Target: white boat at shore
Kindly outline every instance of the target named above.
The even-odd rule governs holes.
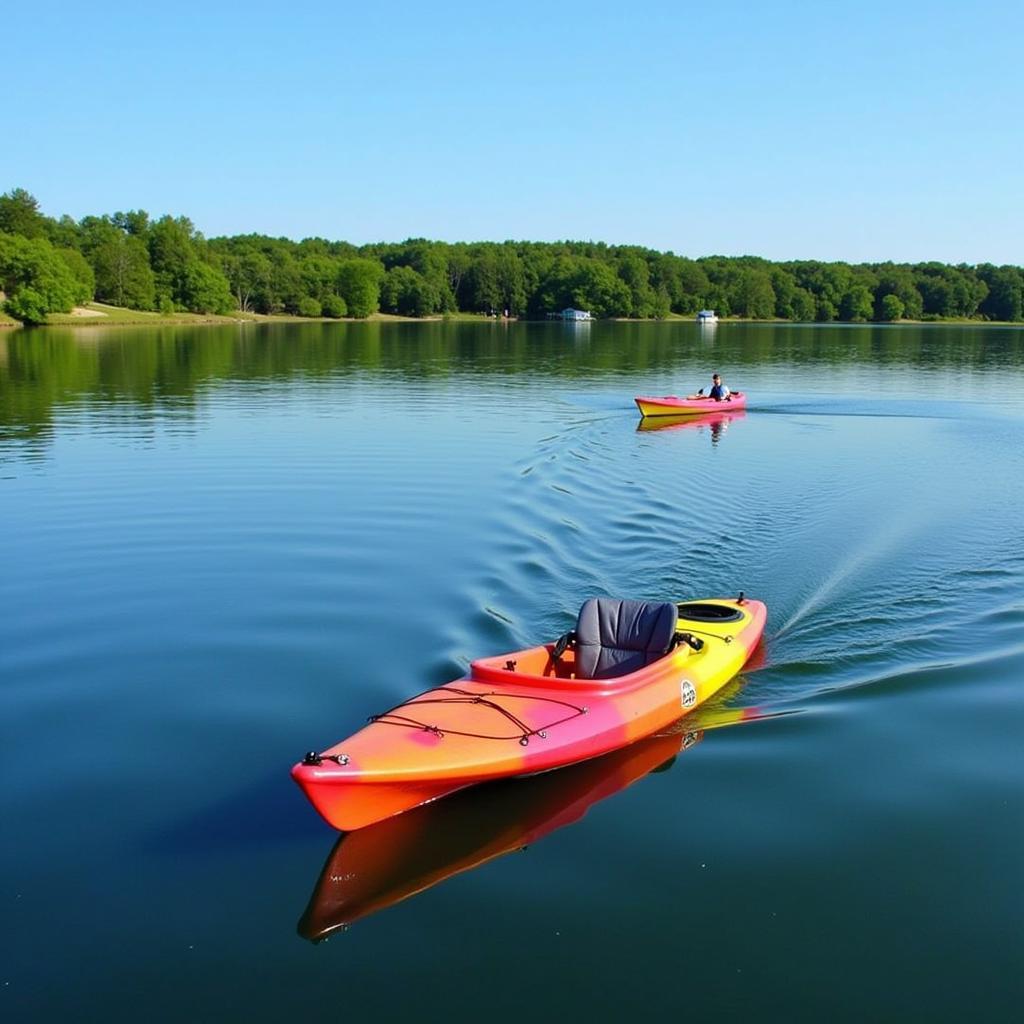
[[[702,324],[718,324],[718,318],[714,310],[703,309],[698,312],[696,318],[697,323]]]
[[[594,318],[589,310],[581,310],[570,307],[558,312],[549,312],[546,318],[561,320],[571,322],[585,322],[593,320]]]

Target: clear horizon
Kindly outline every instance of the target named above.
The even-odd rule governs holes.
[[[188,2],[138,21],[134,6],[110,2],[88,10],[57,2],[8,13],[5,65],[15,87],[0,158],[0,191],[26,187],[51,216],[97,214],[136,208],[187,216],[208,236],[255,233],[367,243],[421,237],[445,241],[582,240],[641,245],[695,257],[715,254],[868,262],[1023,263],[1020,170],[1024,150],[1015,113],[1024,94],[1024,72],[1015,52],[1024,28],[1024,7],[1011,3],[863,5],[857,11],[788,1],[767,6],[726,0],[711,11],[692,5],[650,4],[629,13],[575,2],[550,8],[530,1],[491,19],[466,2],[341,12],[326,4],[250,5],[241,19],[236,9]]]

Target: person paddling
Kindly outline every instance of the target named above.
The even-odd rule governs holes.
[[[730,400],[731,392],[727,385],[723,384],[720,374],[716,372],[712,378],[712,386],[707,396],[705,397],[703,387],[696,394],[688,397],[694,399],[707,398],[716,401],[726,401]]]

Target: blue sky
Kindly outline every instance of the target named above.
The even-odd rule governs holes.
[[[299,238],[313,234],[362,242],[420,236],[450,240],[579,238],[648,245],[688,255],[753,253],[771,258],[1024,262],[1024,139],[1020,114],[1024,92],[1024,3],[829,2],[601,3],[522,2],[509,6],[462,2],[363,4],[311,2],[229,4],[181,2],[157,11],[129,3],[42,3],[5,10],[0,56],[7,99],[0,136],[0,190],[27,187],[50,214],[82,215],[131,208],[187,214],[206,235],[256,231]]]

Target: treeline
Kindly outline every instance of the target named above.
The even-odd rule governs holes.
[[[756,257],[708,257],[695,260],[639,247],[577,242],[442,243],[419,239],[361,246],[312,238],[298,242],[256,234],[206,239],[186,217],[152,219],[143,211],[57,220],[41,213],[36,198],[21,188],[0,196],[0,288],[6,296],[5,311],[26,323],[42,323],[49,312],[68,312],[73,305],[92,300],[135,309],[165,312],[289,314],[310,317],[363,318],[380,311],[420,317],[460,311],[535,317],[570,306],[589,310],[597,317],[658,318],[710,308],[725,316],[800,321],[884,321],[962,318],[1019,322],[1024,316],[1024,270],[1018,266],[922,264],[851,264],[813,261],[772,262]]]

